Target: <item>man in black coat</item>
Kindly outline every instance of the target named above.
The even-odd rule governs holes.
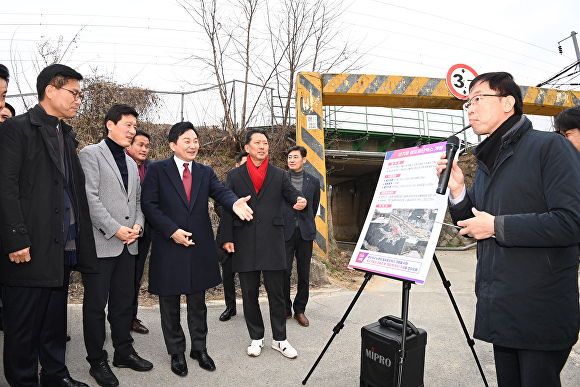
[[[559,133],[560,133],[570,141],[579,152],[580,150],[580,106],[575,106],[565,110],[558,115],[555,120],[555,125]]]
[[[143,235],[138,240],[138,253],[136,258],[135,271],[135,292],[133,304],[133,317],[131,329],[135,332],[143,334],[149,333],[149,330],[137,316],[138,310],[138,301],[142,278],[144,271],[145,264],[149,251],[151,243],[150,226],[146,220]],[[148,157],[150,146],[150,135],[142,130],[136,130],[136,133],[131,143],[125,152],[136,162],[139,174],[141,184],[143,183],[146,172],[150,163]]]
[[[0,261],[0,280],[4,286],[4,370],[7,381],[13,386],[38,386],[38,361],[41,365],[40,382],[41,386],[87,386],[71,378],[65,363],[68,283],[71,267],[86,274],[96,272],[97,260],[85,188],[85,178],[76,151],[78,144],[75,138],[76,134],[62,119],[75,117],[81,103],[80,74],[67,66],[56,64],[43,69],[37,79],[39,103],[26,113],[4,122],[0,127],[0,229],[3,257]]]
[[[475,289],[477,298],[474,337],[492,343],[493,347],[498,386],[553,387],[560,386],[560,373],[578,336],[580,323],[578,280],[578,243],[580,239],[580,154],[569,141],[554,133],[534,130],[530,121],[523,114],[522,92],[509,73],[483,73],[470,82],[469,101],[465,105],[475,134],[488,136],[473,151],[478,163],[473,186],[467,192],[461,168],[453,161],[449,183],[450,213],[454,221],[462,227],[461,234],[478,239]],[[448,166],[444,154],[438,164],[438,173]]]
[[[219,317],[219,321],[227,321],[237,314],[235,284],[235,272],[233,271],[232,260],[232,253],[229,253],[223,248],[220,236],[221,229],[221,225],[217,228],[216,239],[216,247],[218,255],[218,258],[221,264],[222,270],[224,297],[226,308],[223,313]],[[236,161],[235,166],[236,168],[245,163],[247,159],[248,153],[242,150],[236,157]],[[221,219],[222,213],[222,206],[216,202],[214,205],[214,210]]]
[[[259,356],[264,343],[264,326],[258,300],[261,274],[263,278],[268,297],[273,338],[272,347],[288,358],[297,358],[297,352],[288,342],[286,335],[286,317],[283,285],[286,262],[284,246],[284,221],[282,215],[282,204],[284,200],[293,203],[296,210],[303,210],[307,205],[306,199],[300,197],[300,192],[293,187],[286,173],[268,162],[268,137],[263,129],[252,129],[245,134],[245,149],[249,154],[245,164],[228,172],[226,185],[241,197],[250,196],[249,206],[254,210],[254,219],[250,221],[241,221],[226,213],[222,215],[221,239],[225,250],[233,254],[233,270],[239,274],[242,293],[244,314],[248,330],[252,341],[247,350],[248,356]]]
[[[288,176],[294,187],[299,190],[308,202],[307,208],[301,212],[294,209],[286,201],[283,208],[285,243],[287,266],[284,287],[287,318],[292,318],[292,307],[294,311],[294,317],[301,326],[309,326],[309,321],[305,315],[305,311],[309,295],[309,282],[310,268],[313,246],[313,242],[316,238],[316,227],[315,220],[320,200],[320,183],[318,179],[304,170],[304,166],[306,162],[307,150],[301,146],[294,146],[289,149],[287,159],[289,169]],[[293,303],[290,294],[290,285],[294,256],[296,256],[297,280],[297,292]]]
[[[171,371],[183,377],[188,373],[185,357],[186,341],[180,322],[180,295],[186,295],[187,305],[187,320],[192,343],[190,357],[197,360],[201,368],[211,371],[215,370],[215,363],[208,354],[206,346],[207,328],[207,309],[205,303],[205,290],[217,286],[221,281],[217,257],[208,209],[208,198],[212,198],[223,206],[225,213],[234,212],[242,219],[252,219],[252,211],[246,204],[250,197],[240,199],[220,183],[212,168],[194,161],[199,149],[198,133],[190,122],[179,122],[171,128],[168,136],[169,144],[174,156],[151,164],[143,183],[142,208],[153,229],[149,273],[149,292],[159,296],[162,330],[167,350],[171,357]]]
[[[2,64],[0,64],[0,110],[4,109],[5,103],[5,98],[7,93],[7,89],[9,80],[9,72],[7,68]]]

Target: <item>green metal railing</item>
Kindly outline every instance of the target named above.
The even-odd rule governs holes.
[[[401,141],[405,144],[411,146],[417,143],[429,143],[442,141],[451,135],[459,131],[467,124],[462,111],[440,111],[397,108],[324,106],[323,115],[323,124],[325,132],[325,136],[328,140],[339,139],[347,139],[353,142],[353,150],[360,150],[368,140],[374,140],[378,142],[378,151],[385,152],[395,140]],[[276,96],[273,100],[273,123],[280,123],[282,116],[282,111],[285,100]],[[292,101],[288,120],[291,125],[295,123],[294,101]],[[463,131],[461,138],[464,145],[468,142],[467,134]],[[280,102],[280,106],[275,105],[274,101]]]

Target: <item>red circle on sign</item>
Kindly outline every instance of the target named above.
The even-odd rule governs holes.
[[[456,64],[450,68],[447,74],[446,79],[446,84],[450,92],[457,98],[467,100],[469,91],[469,86],[472,80],[478,75],[473,68],[467,65],[463,64]]]

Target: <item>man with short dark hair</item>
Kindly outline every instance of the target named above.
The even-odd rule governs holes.
[[[580,106],[574,106],[563,111],[556,117],[555,122],[557,130],[562,134],[580,151]]]
[[[7,120],[7,119],[15,116],[15,109],[9,103],[5,103],[5,104],[4,108],[0,108],[0,123],[1,123]]]
[[[8,70],[4,65],[0,64],[0,124],[6,120],[11,117],[15,116],[15,111],[10,105],[5,103],[5,99],[7,91],[7,87],[9,79],[9,74]],[[1,301],[2,297],[0,293],[0,330],[2,330],[2,303]]]
[[[2,64],[0,64],[0,110],[4,107],[5,103],[5,101],[9,79],[9,72],[7,68]]]
[[[217,230],[216,237],[216,247],[222,270],[224,297],[226,308],[219,317],[219,321],[227,321],[237,314],[235,284],[235,272],[233,272],[232,263],[232,254],[223,249],[221,239],[220,241],[221,220]],[[242,151],[236,156],[235,165],[236,168],[244,164],[247,160],[248,152]],[[216,213],[221,219],[222,213],[222,207],[217,203],[214,204],[214,209]]]
[[[142,236],[138,240],[138,254],[136,258],[135,273],[135,292],[133,304],[133,316],[131,329],[135,332],[143,334],[149,333],[148,328],[142,324],[141,320],[137,318],[138,306],[138,301],[142,278],[146,261],[151,243],[150,231],[148,222],[145,219],[145,225]],[[150,135],[142,130],[137,130],[130,145],[125,152],[136,162],[138,168],[140,181],[142,185],[148,167],[151,161],[148,158],[150,143]]]
[[[456,161],[449,167],[444,154],[438,163],[437,172],[452,167],[449,183],[451,217],[462,229],[460,233],[477,239],[476,295],[477,299],[474,337],[493,344],[498,386],[549,387],[560,386],[560,373],[578,336],[580,324],[578,277],[578,244],[580,240],[580,154],[569,141],[554,133],[533,130],[531,122],[523,115],[522,92],[509,73],[483,73],[470,82],[469,101],[465,105],[474,134],[488,136],[473,151],[477,161],[475,179],[470,191],[466,191],[463,174]]]
[[[147,371],[153,368],[151,363],[139,356],[133,347],[133,339],[130,333],[133,313],[135,262],[138,251],[138,238],[142,233],[144,218],[141,208],[141,186],[137,166],[125,152],[125,148],[130,145],[136,132],[136,121],[138,114],[133,107],[123,104],[118,104],[111,107],[105,117],[105,126],[107,130],[107,137],[98,144],[87,146],[80,151],[79,155],[86,177],[86,188],[98,258],[98,273],[83,275],[84,292],[83,307],[83,332],[88,361],[90,365],[89,372],[101,386],[110,387],[118,386],[119,382],[108,365],[108,354],[103,348],[105,340],[105,317],[110,322],[112,343],[114,348],[113,365],[122,368],[130,368],[136,371]],[[108,316],[104,311],[108,302]]]
[[[169,146],[175,155],[168,159],[151,163],[143,184],[143,210],[156,233],[152,233],[152,249],[150,260],[149,292],[159,295],[162,330],[167,350],[171,357],[171,371],[180,376],[187,376],[188,370],[185,358],[186,340],[180,321],[180,296],[185,293],[187,304],[187,318],[191,341],[190,357],[197,360],[201,368],[211,371],[216,369],[213,359],[208,355],[206,346],[207,328],[207,308],[205,302],[205,291],[218,285],[221,281],[208,207],[209,196],[221,204],[226,211],[234,213],[241,219],[250,220],[253,212],[246,204],[250,197],[239,199],[235,194],[220,183],[212,168],[194,161],[199,149],[198,132],[190,122],[179,122],[171,128],[168,136]]]
[[[41,366],[40,385],[45,387],[60,386],[88,386],[71,378],[65,363],[68,285],[71,267],[86,274],[97,272],[95,246],[85,188],[85,177],[76,152],[78,145],[75,132],[62,120],[75,117],[81,102],[80,74],[68,66],[57,64],[42,69],[37,79],[39,103],[26,113],[10,119],[0,125],[0,231],[3,258],[0,262],[0,281],[3,285],[4,319],[4,373],[10,386],[39,386],[38,362]]]
[[[226,184],[236,195],[244,197],[251,196],[249,204],[254,211],[254,219],[250,221],[239,221],[227,213],[223,213],[222,220],[221,238],[225,250],[233,254],[233,270],[239,274],[242,293],[244,314],[251,341],[246,353],[250,356],[259,356],[264,345],[264,324],[258,300],[261,274],[267,291],[270,310],[270,319],[273,337],[272,347],[286,357],[293,359],[297,357],[297,352],[288,342],[286,332],[286,319],[284,295],[284,276],[286,268],[286,261],[284,247],[284,221],[282,215],[283,200],[292,203],[295,210],[303,210],[307,203],[298,190],[295,189],[284,171],[267,162],[269,146],[267,133],[261,129],[252,129],[247,131],[245,139],[245,149],[249,154],[245,164],[228,172]]]
[[[300,325],[305,327],[309,326],[309,321],[305,315],[305,311],[309,295],[309,285],[310,265],[312,256],[313,242],[316,238],[316,227],[315,220],[320,200],[320,183],[318,179],[304,170],[306,162],[307,150],[301,146],[293,146],[288,150],[287,161],[289,170],[287,174],[293,186],[300,191],[309,204],[303,211],[294,210],[289,203],[285,202],[283,206],[285,247],[287,266],[284,284],[285,300],[287,318],[292,318],[292,308],[294,312],[294,317]],[[290,285],[294,256],[296,256],[297,282],[297,291],[293,303],[290,294]]]

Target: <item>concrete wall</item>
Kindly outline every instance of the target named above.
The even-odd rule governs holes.
[[[380,169],[374,174],[362,176],[356,180],[331,186],[332,188],[331,201],[330,205],[334,231],[334,235],[329,237],[341,241],[357,242],[359,236],[367,216],[378,180]]]
[[[380,170],[375,173],[362,176],[354,180],[338,184],[332,186],[330,208],[330,213],[332,217],[333,227],[334,234],[328,237],[338,241],[357,242],[367,216],[377,184]],[[457,230],[453,228],[444,226],[439,239],[438,246],[454,247],[461,246],[465,246],[474,242],[474,240],[461,236]],[[471,186],[475,173],[475,159],[471,153],[460,156],[459,161],[459,165],[465,173],[467,187]],[[448,212],[446,218],[446,222],[452,223]]]

